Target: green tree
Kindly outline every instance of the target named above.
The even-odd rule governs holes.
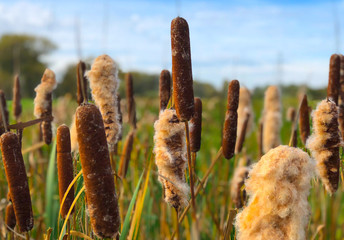
[[[45,38],[27,35],[13,35],[5,34],[0,39],[0,86],[5,92],[7,98],[11,98],[14,73],[20,73],[21,87],[22,97],[31,97],[35,96],[34,88],[39,84],[42,75],[46,67],[46,62],[41,58],[52,52],[56,47],[52,42]]]

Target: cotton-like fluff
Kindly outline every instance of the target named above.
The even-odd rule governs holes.
[[[318,105],[316,109],[312,114],[313,124],[313,133],[308,139],[306,144],[307,148],[311,150],[312,156],[317,162],[317,170],[327,191],[331,194],[335,192],[338,188],[340,159],[339,158],[339,147],[341,142],[339,130],[338,125],[338,110],[335,103],[331,100],[322,100]]]
[[[167,109],[159,113],[159,120],[156,121],[154,125],[155,130],[154,141],[155,145],[154,150],[156,162],[159,174],[159,181],[162,183],[164,190],[165,201],[176,209],[187,206],[189,195],[189,188],[185,180],[184,174],[187,163],[187,155],[185,137],[185,126],[183,122],[179,121],[175,110]]]
[[[305,152],[300,149],[281,145],[265,154],[249,173],[249,177],[245,183],[246,189],[249,199],[247,207],[237,215],[235,223],[237,231],[237,240],[305,240],[308,221],[311,213],[309,204],[307,200],[315,167],[315,163]]]
[[[263,151],[266,153],[271,149],[276,147],[280,145],[281,140],[280,139],[280,131],[282,123],[281,114],[281,95],[279,90],[277,86],[269,86],[265,93],[263,119],[264,123],[263,134]]]
[[[247,126],[246,131],[246,136],[250,134],[253,128],[254,118],[254,114],[252,106],[251,95],[250,91],[246,88],[245,87],[241,87],[240,89],[239,100],[238,110],[237,111],[238,115],[237,132],[237,136],[240,136],[240,132],[244,124],[247,112],[249,112],[250,116]]]
[[[240,208],[243,207],[246,197],[246,191],[241,189],[243,186],[246,178],[247,178],[249,172],[249,168],[247,167],[241,166],[243,167],[238,167],[235,169],[233,177],[231,183],[231,192],[230,192],[232,200],[236,207],[236,208]]]
[[[117,99],[116,95],[118,87],[118,68],[112,58],[107,55],[101,55],[96,58],[93,63],[91,70],[86,73],[90,82],[90,87],[92,90],[92,95],[96,105],[98,106],[101,112],[104,124],[107,140],[109,146],[109,150],[113,152],[114,147],[118,140],[118,137],[120,133],[120,129],[119,117],[117,111]]]

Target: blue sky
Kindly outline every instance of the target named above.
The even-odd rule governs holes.
[[[189,22],[193,71],[194,79],[209,82],[219,87],[224,79],[236,78],[244,85],[250,88],[275,83],[279,80],[283,83],[306,83],[314,87],[321,87],[327,85],[328,71],[328,61],[332,53],[343,51],[344,44],[343,29],[344,23],[340,13],[344,11],[344,2],[312,0],[296,1],[262,1],[258,0],[240,1],[181,1],[113,1],[109,0],[95,1],[19,1],[13,0],[9,1],[0,1],[0,35],[6,33],[25,33],[49,37],[59,48],[46,59],[53,70],[61,77],[67,65],[78,61],[79,57],[76,46],[76,29],[80,31],[81,54],[83,59],[107,53],[126,71],[137,70],[158,74],[163,68],[171,69],[170,31],[170,21],[179,14]],[[338,30],[337,38],[335,38],[335,22]]]

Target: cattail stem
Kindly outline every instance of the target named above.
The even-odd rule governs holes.
[[[70,224],[71,226],[70,221],[70,217],[67,221],[67,231],[68,239],[71,239],[70,230],[71,227]]]
[[[192,165],[192,169],[194,180],[194,184],[196,180],[196,174],[195,169],[196,171],[196,165],[195,167],[196,163],[196,154],[197,154],[196,152],[192,152],[191,155]]]
[[[2,119],[1,117],[3,125],[6,133],[7,131],[8,133],[8,127],[6,119],[5,111],[4,106],[6,105],[3,105],[7,103],[3,102],[3,98],[1,96],[0,98],[0,108]]]
[[[192,168],[191,156],[190,143],[189,132],[189,128],[188,121],[185,121],[186,140],[187,150],[188,165],[189,173],[190,186],[191,194],[191,199],[193,210],[193,219],[196,220],[196,206],[195,199],[194,186],[194,182]]]
[[[29,232],[26,232],[26,240],[30,240],[30,236]]]
[[[175,217],[175,223],[176,227],[175,225],[176,229],[175,231],[176,233],[176,239],[179,240],[180,238],[179,224],[178,219],[179,214],[178,213],[178,209],[175,209],[175,214],[176,212]]]

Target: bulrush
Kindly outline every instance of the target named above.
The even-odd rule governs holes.
[[[125,75],[126,89],[127,108],[128,112],[128,120],[134,129],[136,128],[136,107],[134,98],[133,79],[133,78],[130,72]]]
[[[329,99],[328,100],[324,100],[319,103],[316,109],[312,114],[313,124],[313,133],[308,139],[306,144],[307,148],[311,150],[312,156],[317,162],[317,168],[318,172],[327,191],[332,194],[338,189],[339,173],[340,162],[339,153],[339,148],[341,141],[340,135],[338,127],[338,111],[335,102]]]
[[[51,69],[46,69],[41,80],[41,83],[35,88],[36,96],[34,100],[34,115],[38,118],[46,118],[41,124],[41,129],[43,136],[43,138],[46,144],[50,144],[52,140],[52,128],[51,124],[52,120],[52,91],[55,89],[56,85],[55,73]]]
[[[133,147],[135,132],[135,130],[132,130],[128,135],[125,142],[122,155],[120,160],[120,164],[118,174],[120,177],[125,178],[128,168],[131,157],[131,155]]]
[[[282,123],[281,114],[281,99],[280,92],[277,86],[269,86],[265,93],[264,106],[263,119],[264,123],[263,134],[263,151],[266,153],[271,149],[276,147],[280,145],[280,131]]]
[[[232,81],[231,81],[228,88],[227,103],[227,108],[224,125],[223,131],[222,142],[222,148],[223,154],[226,159],[231,159],[234,155],[235,148],[237,135],[237,120],[238,116],[237,112],[239,101],[239,95],[240,85],[238,80],[234,80]]]
[[[12,104],[13,108],[13,113],[15,117],[16,120],[18,121],[22,112],[21,95],[20,88],[20,84],[19,77],[17,74],[14,78],[13,93],[13,100]]]
[[[330,59],[329,70],[329,78],[327,91],[327,95],[331,100],[335,102],[336,105],[338,105],[338,97],[340,86],[340,70],[341,60],[339,55],[337,54],[333,54]]]
[[[194,105],[195,107],[194,114],[190,121],[190,144],[191,152],[195,152],[194,153],[199,151],[201,146],[201,142],[202,122],[202,102],[200,98],[196,97],[194,101],[195,101]]]
[[[194,104],[193,81],[192,73],[191,56],[189,33],[189,29],[187,21],[181,17],[177,17],[171,21],[171,36],[172,58],[172,68],[173,90],[173,98],[177,115],[180,121],[186,121],[190,120],[193,115],[194,111]]]
[[[16,221],[13,205],[11,202],[9,202],[6,207],[5,218],[5,222],[8,228],[12,229],[12,230],[14,229],[16,225]]]
[[[340,83],[338,104],[339,108],[339,127],[341,132],[342,140],[344,137],[344,55],[340,55],[340,60],[341,58],[340,65]]]
[[[33,216],[32,209],[31,200],[27,176],[19,142],[17,135],[11,132],[5,132],[0,138],[2,157],[3,162],[10,193],[10,195],[16,217],[16,221],[21,232],[27,232],[31,230],[33,226]]]
[[[299,123],[301,139],[304,145],[306,145],[306,142],[310,134],[309,112],[309,108],[307,99],[307,95],[305,94],[303,98],[300,106],[299,115]]]
[[[236,217],[237,240],[244,240],[278,239],[289,240],[306,240],[306,231],[310,215],[310,207],[307,200],[311,184],[311,179],[314,173],[314,163],[308,154],[297,148],[285,146],[279,146],[266,153],[250,172],[245,184],[246,191],[249,197],[248,204]]]
[[[56,141],[57,158],[58,178],[59,187],[60,205],[64,195],[68,187],[73,180],[73,159],[71,153],[71,145],[69,128],[65,125],[60,125],[57,130]],[[65,200],[61,210],[61,214],[64,219],[71,205],[74,200],[74,187],[72,187],[69,192]],[[72,211],[73,212],[74,208]]]
[[[240,166],[242,167],[237,167],[234,172],[233,177],[231,183],[231,190],[230,192],[232,200],[236,207],[237,208],[241,208],[244,206],[246,199],[246,191],[241,189],[242,188],[247,177],[249,172],[249,168],[244,166]]]
[[[2,108],[4,112],[5,118],[5,122],[7,126],[9,123],[9,113],[7,109],[7,105],[5,95],[3,91],[3,90],[0,89],[0,97],[1,99],[0,104],[2,104]],[[3,125],[4,123],[2,114],[0,111],[0,135],[2,135],[5,131],[5,126]]]
[[[160,112],[159,118],[154,125],[155,132],[154,139],[154,152],[159,174],[159,181],[162,183],[164,190],[165,201],[177,210],[182,207],[186,206],[188,202],[189,188],[186,182],[184,173],[186,169],[187,158],[187,154],[185,138],[185,126],[178,118],[175,110],[171,109],[166,109]]]
[[[238,115],[237,134],[237,136],[240,136],[240,131],[241,133],[244,124],[245,124],[247,113],[249,113],[250,117],[247,124],[246,131],[246,135],[250,134],[253,128],[254,118],[254,114],[252,106],[251,94],[249,90],[245,87],[241,87],[240,89],[239,100],[238,111],[237,109]]]
[[[159,107],[160,111],[165,110],[169,102],[171,93],[171,75],[169,71],[167,70],[162,70],[160,74],[159,83],[159,96],[160,102]]]
[[[294,122],[296,115],[296,111],[294,107],[289,107],[287,110],[287,112],[286,117],[287,121],[292,122]]]
[[[105,128],[106,135],[108,144],[111,152],[113,152],[118,139],[120,127],[117,111],[117,99],[116,95],[118,86],[118,70],[116,65],[112,58],[107,55],[101,55],[96,58],[93,63],[91,70],[86,73],[90,82],[90,87],[92,90],[92,95],[96,105],[98,106],[101,112]]]
[[[85,101],[86,103],[87,99],[87,79],[85,76],[86,66],[84,62],[80,61],[77,66],[77,102],[79,106]],[[84,94],[86,95],[86,99],[84,99]]]
[[[120,126],[118,137],[118,141],[122,140],[123,134],[123,117],[121,109],[121,98],[119,94],[117,94],[117,109],[118,119]]]
[[[105,238],[114,238],[120,227],[120,219],[117,196],[115,190],[114,178],[112,174],[112,171],[103,120],[100,112],[96,106],[91,104],[86,104],[78,107],[76,111],[76,127],[78,138],[80,157],[84,179],[87,202],[87,206],[89,211],[91,223],[94,232],[98,237]]]

